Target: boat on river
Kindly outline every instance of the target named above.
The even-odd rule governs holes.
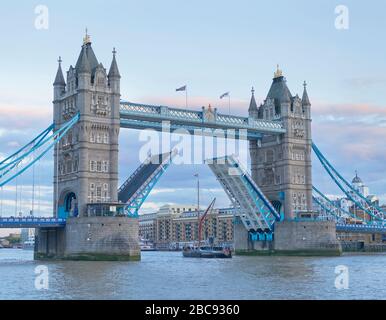
[[[212,201],[208,208],[205,211],[202,217],[200,217],[199,194],[199,180],[197,184],[198,194],[198,199],[197,214],[198,222],[197,220],[198,226],[198,240],[196,245],[192,246],[185,246],[183,249],[183,257],[190,258],[232,258],[232,252],[229,247],[221,246],[214,246],[213,241],[210,244],[212,245],[201,245],[202,241],[202,231],[203,225],[208,214],[210,212],[213,210],[216,200],[216,198]],[[195,176],[198,177],[198,175]]]
[[[203,246],[198,248],[196,247],[192,247],[194,248],[188,247],[184,248],[183,252],[183,256],[189,258],[232,258],[232,252],[230,248],[224,247],[217,247]]]

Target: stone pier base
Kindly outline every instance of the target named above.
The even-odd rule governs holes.
[[[270,242],[255,241],[251,241],[245,228],[240,224],[235,224],[235,246],[236,254],[247,255],[284,255],[307,256],[339,256],[342,252],[341,246],[336,237],[336,226],[334,221],[284,221],[275,224],[274,241]]]
[[[342,251],[341,244],[337,241],[336,232],[336,224],[332,221],[284,221],[275,225],[274,249],[276,253],[280,254],[297,255],[317,255],[334,256],[341,255]]]
[[[138,219],[134,219],[125,217],[83,217],[81,218],[69,218],[65,228],[61,229],[49,228],[41,228],[37,230],[37,239],[35,247],[35,259],[40,260],[53,259],[76,260],[105,261],[119,261],[140,260],[140,249],[138,241]]]

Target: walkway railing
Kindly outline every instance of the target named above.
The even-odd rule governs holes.
[[[280,121],[255,120],[251,118],[221,114],[217,112],[217,109],[211,110],[202,108],[202,111],[197,111],[185,109],[173,108],[165,106],[158,106],[134,103],[123,101],[121,103],[120,115],[122,120],[130,119],[134,121],[149,121],[148,126],[152,122],[157,122],[168,121],[179,124],[194,125],[198,128],[204,127],[209,128],[236,129],[246,129],[250,131],[262,133],[277,134],[285,133],[286,130]],[[140,124],[134,122],[124,125],[129,127],[131,125],[136,126]]]
[[[0,228],[27,228],[50,227],[64,227],[66,224],[66,220],[59,218],[49,218],[25,217],[17,218],[11,217],[6,218],[0,218]]]

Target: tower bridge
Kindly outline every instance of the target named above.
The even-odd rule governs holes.
[[[302,97],[291,94],[281,70],[276,70],[267,98],[257,107],[253,89],[247,117],[225,115],[212,108],[203,108],[199,111],[128,102],[121,99],[120,76],[115,49],[108,73],[93,51],[90,37],[86,35],[75,67],[70,66],[65,80],[60,59],[54,83],[53,124],[20,150],[0,162],[0,187],[5,186],[32,167],[50,150],[54,149],[54,196],[53,219],[27,218],[0,218],[0,227],[38,227],[36,259],[58,258],[64,259],[115,260],[140,259],[138,240],[138,212],[153,188],[171,163],[174,154],[173,150],[163,150],[164,154],[150,156],[118,189],[118,167],[119,135],[121,128],[162,130],[165,123],[173,130],[182,128],[190,133],[215,134],[218,129],[234,131],[236,138],[248,139],[251,159],[251,174],[231,155],[213,160],[208,165],[235,207],[235,247],[238,252],[273,252],[295,254],[313,254],[336,255],[342,251],[335,232],[386,232],[383,210],[368,201],[343,178],[312,142],[311,121],[311,105],[305,83]],[[369,220],[353,224],[351,215],[338,208],[312,184],[311,155],[313,150],[331,178],[350,199],[370,216]]]

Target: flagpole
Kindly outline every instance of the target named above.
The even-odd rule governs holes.
[[[230,117],[231,112],[231,108],[230,97],[230,93],[228,96],[228,101],[229,115]]]
[[[186,85],[185,96],[186,94],[186,110],[188,107],[188,89]]]

